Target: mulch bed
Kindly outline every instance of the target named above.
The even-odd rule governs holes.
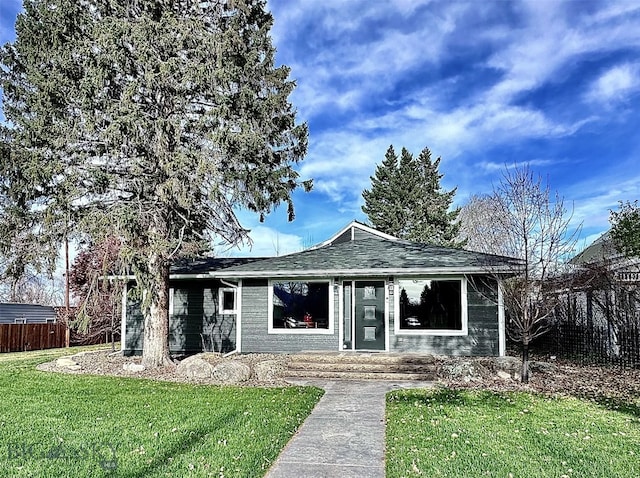
[[[617,367],[583,365],[567,362],[553,362],[555,371],[531,373],[528,385],[516,380],[505,380],[493,375],[465,382],[454,380],[440,379],[439,383],[447,387],[461,389],[472,389],[498,391],[520,391],[541,393],[549,395],[569,395],[596,401],[605,400],[611,400],[634,404],[640,407],[640,369],[624,369]]]

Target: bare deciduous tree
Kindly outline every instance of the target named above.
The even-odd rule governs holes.
[[[552,193],[547,182],[532,172],[528,166],[517,166],[506,170],[490,196],[473,198],[469,205],[465,206],[462,213],[463,229],[470,244],[479,248],[483,252],[502,254],[521,259],[521,266],[514,266],[513,276],[503,282],[504,301],[508,316],[507,333],[512,340],[522,345],[522,363],[521,380],[526,383],[529,377],[529,344],[549,330],[549,318],[556,304],[555,295],[550,293],[550,279],[562,269],[575,247],[580,226],[571,228],[572,212],[565,206],[564,199],[557,193]]]

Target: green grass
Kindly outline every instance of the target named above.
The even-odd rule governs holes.
[[[386,464],[387,478],[416,476],[437,477],[604,477],[640,477],[640,407],[636,404],[597,403],[570,397],[554,398],[524,393],[496,393],[484,391],[461,391],[441,389],[396,391],[387,394]]]
[[[270,389],[187,385],[136,379],[56,374],[34,371],[35,364],[79,351],[74,349],[0,355],[0,476],[23,477],[57,477],[62,476],[109,477],[185,476],[246,477],[262,476],[323,393],[320,389],[296,387]]]

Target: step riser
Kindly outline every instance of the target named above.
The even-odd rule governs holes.
[[[386,380],[409,381],[434,381],[436,376],[429,374],[405,373],[380,373],[352,372],[306,371],[289,370],[284,374],[288,378],[322,378],[348,380]]]
[[[336,353],[302,353],[289,355],[285,376],[291,378],[320,378],[350,380],[391,380],[434,381],[437,375],[438,363],[436,357],[428,355],[397,354],[379,353],[355,353],[340,352]]]
[[[289,363],[288,368],[292,370],[303,371],[311,370],[318,371],[328,371],[351,372],[357,373],[360,372],[395,373],[436,373],[436,368],[433,364],[429,365],[393,364],[349,363],[334,363],[296,362],[298,361]]]
[[[290,362],[317,363],[339,363],[362,364],[376,364],[399,365],[423,365],[425,366],[434,365],[438,362],[434,357],[422,355],[415,356],[409,355],[398,355],[400,356],[377,354],[365,354],[341,353],[329,355],[315,354],[306,354],[295,354],[290,356]]]

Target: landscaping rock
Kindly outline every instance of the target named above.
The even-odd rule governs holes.
[[[63,358],[58,358],[56,361],[56,366],[66,368],[79,365],[78,364],[78,363],[70,357],[61,357]]]
[[[533,361],[529,363],[529,370],[534,372],[550,374],[551,373],[556,373],[560,370],[557,365],[546,362]]]
[[[282,377],[285,368],[283,363],[275,360],[264,360],[266,361],[258,362],[254,367],[254,371],[256,379],[260,381],[272,381]]]
[[[512,374],[520,373],[522,363],[521,359],[517,357],[507,356],[497,357],[492,359],[494,368],[497,371],[504,371]]]
[[[213,377],[218,380],[224,383],[234,384],[244,382],[249,380],[252,372],[248,366],[236,360],[231,360],[231,361],[219,363],[213,370]]]
[[[176,373],[191,379],[202,379],[211,378],[213,370],[213,366],[199,355],[194,355],[183,360],[179,363],[176,369]]]
[[[446,379],[455,380],[460,380],[467,382],[481,380],[483,376],[487,375],[488,373],[487,369],[478,363],[474,363],[473,361],[458,361],[444,364],[443,365],[440,370],[441,375]]]
[[[506,372],[502,370],[499,370],[496,374],[498,377],[504,380],[509,380],[513,379],[513,375],[510,373]]]
[[[145,366],[141,364],[140,364],[132,362],[128,363],[123,364],[123,370],[130,372],[137,373],[141,372],[145,370]]]
[[[63,357],[56,360],[56,366],[60,367],[69,371],[77,371],[81,370],[82,367],[71,357]]]

